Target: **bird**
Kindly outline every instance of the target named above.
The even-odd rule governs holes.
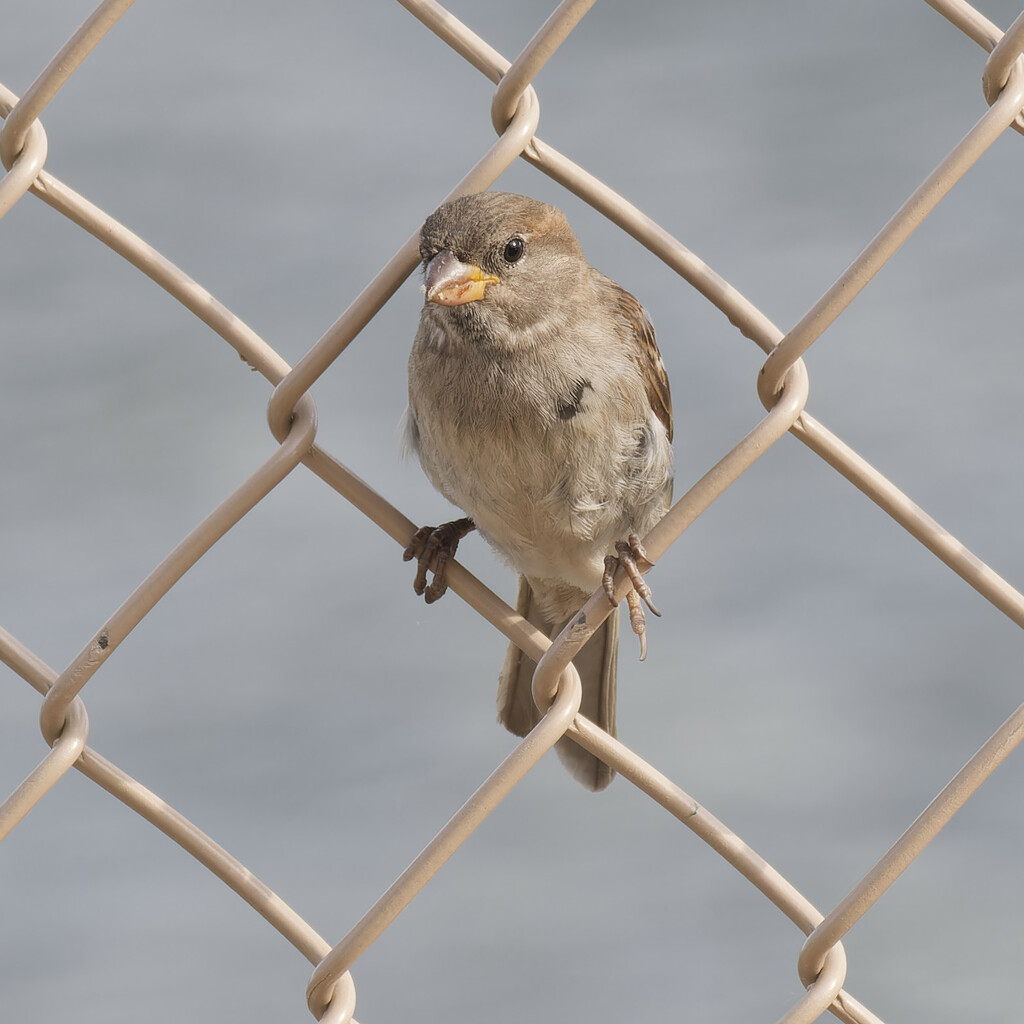
[[[673,424],[669,383],[650,320],[637,298],[590,265],[563,212],[526,196],[492,191],[463,195],[443,203],[422,224],[419,243],[425,297],[408,364],[408,402],[402,430],[406,449],[415,454],[432,485],[466,515],[441,526],[419,528],[404,550],[405,560],[418,560],[413,590],[431,604],[446,591],[445,570],[461,539],[475,528],[519,578],[516,611],[553,639],[600,587],[614,604],[614,574],[622,564],[633,584],[627,595],[631,626],[640,639],[640,660],[647,656],[644,605],[659,615],[643,573],[651,567],[641,540],[669,509],[673,483]],[[573,659],[584,689],[580,712],[615,736],[618,611],[614,611]],[[525,736],[541,718],[532,696],[533,662],[512,643],[499,671],[498,718],[514,735]],[[565,736],[556,743],[557,754],[575,778],[590,790],[602,790],[615,778],[612,768]]]

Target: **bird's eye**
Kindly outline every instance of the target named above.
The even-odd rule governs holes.
[[[506,242],[502,255],[505,262],[511,264],[518,262],[524,254],[525,248],[525,242],[520,237],[513,237]]]

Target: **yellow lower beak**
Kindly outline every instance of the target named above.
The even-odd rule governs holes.
[[[426,300],[440,305],[453,306],[478,300],[483,297],[487,285],[498,283],[498,278],[487,274],[477,265],[461,263],[450,250],[445,249],[434,256],[426,267]]]

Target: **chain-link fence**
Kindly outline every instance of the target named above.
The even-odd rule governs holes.
[[[61,671],[50,667],[31,642],[0,631],[0,658],[42,696],[40,724],[49,751],[34,770],[4,758],[5,771],[22,775],[0,810],[0,836],[6,837],[34,809],[62,790],[72,767],[153,824],[253,907],[315,967],[307,989],[308,1008],[320,1020],[351,1020],[361,959],[458,850],[518,786],[566,731],[716,851],[808,937],[793,954],[804,993],[781,1019],[811,1022],[829,1010],[842,1021],[865,1022],[880,1019],[845,989],[848,963],[843,939],[1011,753],[1023,734],[1024,706],[991,720],[990,737],[885,852],[874,850],[859,881],[831,904],[818,908],[778,870],[627,742],[612,739],[576,713],[580,691],[569,660],[609,611],[600,593],[585,608],[587,627],[548,644],[464,565],[450,567],[449,585],[475,612],[541,662],[534,692],[555,694],[551,709],[533,733],[479,779],[479,786],[378,900],[326,923],[346,935],[334,944],[194,822],[87,744],[86,692],[101,686],[108,659],[223,538],[297,472],[317,476],[398,544],[394,559],[427,515],[397,506],[353,471],[361,460],[359,426],[347,424],[338,456],[324,445],[311,390],[336,363],[344,367],[350,344],[385,308],[418,265],[418,222],[405,224],[405,241],[315,345],[301,346],[294,367],[243,320],[153,246],[49,172],[43,113],[60,91],[74,90],[77,70],[102,60],[103,41],[132,3],[101,4],[20,97],[0,85],[4,124],[0,150],[7,172],[0,185],[0,214],[38,217],[37,198],[141,271],[230,346],[273,386],[267,418],[278,447],[131,588]],[[409,155],[404,170],[415,174],[417,162],[438,161],[455,182],[449,194],[489,189],[520,157],[632,236],[766,354],[756,382],[764,413],[751,429],[736,430],[706,472],[690,471],[682,440],[675,505],[644,542],[657,567],[651,580],[686,572],[669,550],[710,506],[790,433],[897,522],[903,530],[985,599],[991,613],[1024,627],[1024,596],[806,409],[809,375],[801,359],[1009,127],[1024,132],[1024,14],[1005,33],[965,2],[934,2],[931,6],[987,52],[982,85],[989,106],[807,312],[784,332],[736,288],[651,218],[537,135],[541,101],[532,83],[585,20],[594,0],[567,0],[556,8],[517,57],[510,62],[445,8],[428,0],[402,0],[402,5],[451,50],[424,49],[424,85],[438,112],[438,151]],[[454,69],[460,57],[495,85],[489,110],[497,138],[461,178],[443,143],[447,118],[465,118],[476,99]],[[356,615],[341,620],[327,640],[333,656],[344,658],[347,647],[372,644],[380,685],[398,690],[418,683],[393,680],[387,646],[412,642]],[[429,656],[438,673],[458,673],[457,628],[435,608],[428,628],[452,638]],[[269,117],[264,144],[289,149],[293,98]],[[22,417],[4,440],[4,458],[28,447],[39,423]],[[346,517],[339,548],[364,545],[370,524]],[[147,412],[124,400],[123,431],[142,431]],[[178,156],[201,164],[203,145],[185,132]],[[309,174],[295,152],[295,179],[265,201],[271,207]],[[671,373],[682,420],[692,377]],[[361,579],[341,578],[337,585],[360,607]],[[531,864],[537,874],[568,868],[540,855]],[[122,537],[92,538],[108,560]],[[343,100],[360,105],[360,82],[349,82]],[[73,516],[75,494],[62,494],[53,503]],[[201,418],[205,410],[185,399],[181,415]],[[755,657],[785,661],[786,644]],[[22,829],[52,827],[35,812]],[[985,370],[996,379],[1010,371],[994,360]],[[24,924],[8,916],[4,928],[15,937]],[[444,760],[441,736],[425,756]],[[75,848],[59,843],[73,875]],[[390,722],[380,721],[378,744],[388,743]],[[654,310],[664,351],[668,325]],[[675,979],[667,967],[659,981],[671,993]],[[657,658],[660,623],[652,631],[652,659]],[[18,871],[7,871],[4,886],[20,885]],[[260,557],[259,537],[248,535],[255,560]],[[104,593],[122,573],[95,583]],[[295,836],[297,844],[316,844],[317,836]],[[44,971],[38,983],[42,1001],[48,988]],[[647,303],[641,288],[614,272]],[[281,590],[301,589],[302,580],[292,579]],[[372,133],[388,133],[392,126],[374,123]],[[389,601],[413,600],[406,588]],[[215,675],[244,671],[221,664]],[[580,120],[601,117],[580,106]],[[835,544],[842,544],[844,530],[834,525]],[[453,967],[451,986],[466,984]],[[242,965],[232,987],[246,984]],[[988,493],[979,502],[998,502],[1001,495]],[[644,103],[646,82],[632,102]],[[973,654],[983,676],[982,649]],[[729,69],[708,71],[709,82]],[[688,929],[685,913],[674,926]],[[363,240],[373,252],[380,239]],[[329,873],[317,884],[335,885]]]

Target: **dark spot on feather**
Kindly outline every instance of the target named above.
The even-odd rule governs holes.
[[[653,439],[650,430],[645,427],[638,430],[636,434],[636,445],[626,468],[627,475],[632,478],[637,476],[646,468],[648,453],[653,443]]]
[[[556,411],[560,420],[566,421],[575,417],[581,410],[583,391],[591,386],[590,382],[579,377],[573,384],[571,390],[568,395],[556,399]]]

